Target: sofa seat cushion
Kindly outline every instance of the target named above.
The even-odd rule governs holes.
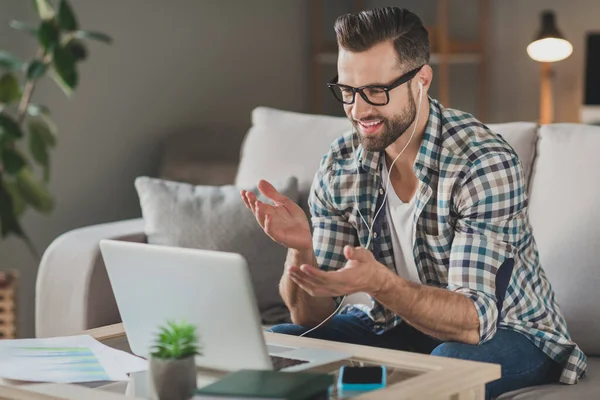
[[[585,376],[575,385],[565,385],[560,383],[536,386],[526,388],[506,393],[498,398],[498,400],[551,400],[574,399],[594,399],[599,397],[600,393],[600,379],[597,378],[600,376],[600,357],[588,357],[588,370]]]

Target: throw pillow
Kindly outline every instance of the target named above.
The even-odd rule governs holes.
[[[289,312],[279,294],[278,286],[282,273],[287,249],[272,241],[262,230],[251,211],[246,208],[240,196],[240,188],[233,186],[198,186],[146,177],[140,177],[134,182],[140,201],[148,243],[153,244],[239,253],[247,260],[263,324],[272,324],[289,321]],[[283,182],[273,184],[280,192],[294,201],[298,199],[297,179],[293,177]],[[261,195],[257,188],[245,188],[255,193],[260,200],[269,203],[268,199]]]

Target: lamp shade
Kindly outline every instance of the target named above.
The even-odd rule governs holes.
[[[570,56],[573,50],[571,43],[566,40],[556,26],[555,14],[551,11],[546,11],[542,13],[542,26],[534,41],[528,45],[527,50],[528,55],[535,61],[544,62],[554,62],[562,60]]]

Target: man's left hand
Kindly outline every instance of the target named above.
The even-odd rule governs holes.
[[[384,265],[376,261],[371,251],[361,247],[344,246],[344,255],[348,261],[344,267],[336,271],[325,272],[313,266],[307,265],[289,267],[288,272],[292,280],[304,290],[314,297],[336,297],[361,292],[371,294],[379,290],[385,281],[388,270]]]

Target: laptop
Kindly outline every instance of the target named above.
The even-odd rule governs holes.
[[[256,369],[290,371],[299,371],[351,358],[351,354],[328,350],[269,345],[265,342],[259,313],[246,260],[239,254],[108,240],[102,240],[99,245],[132,353],[148,359],[159,326],[165,324],[167,320],[186,321],[196,326],[203,355],[195,358],[198,366],[221,370]]]

